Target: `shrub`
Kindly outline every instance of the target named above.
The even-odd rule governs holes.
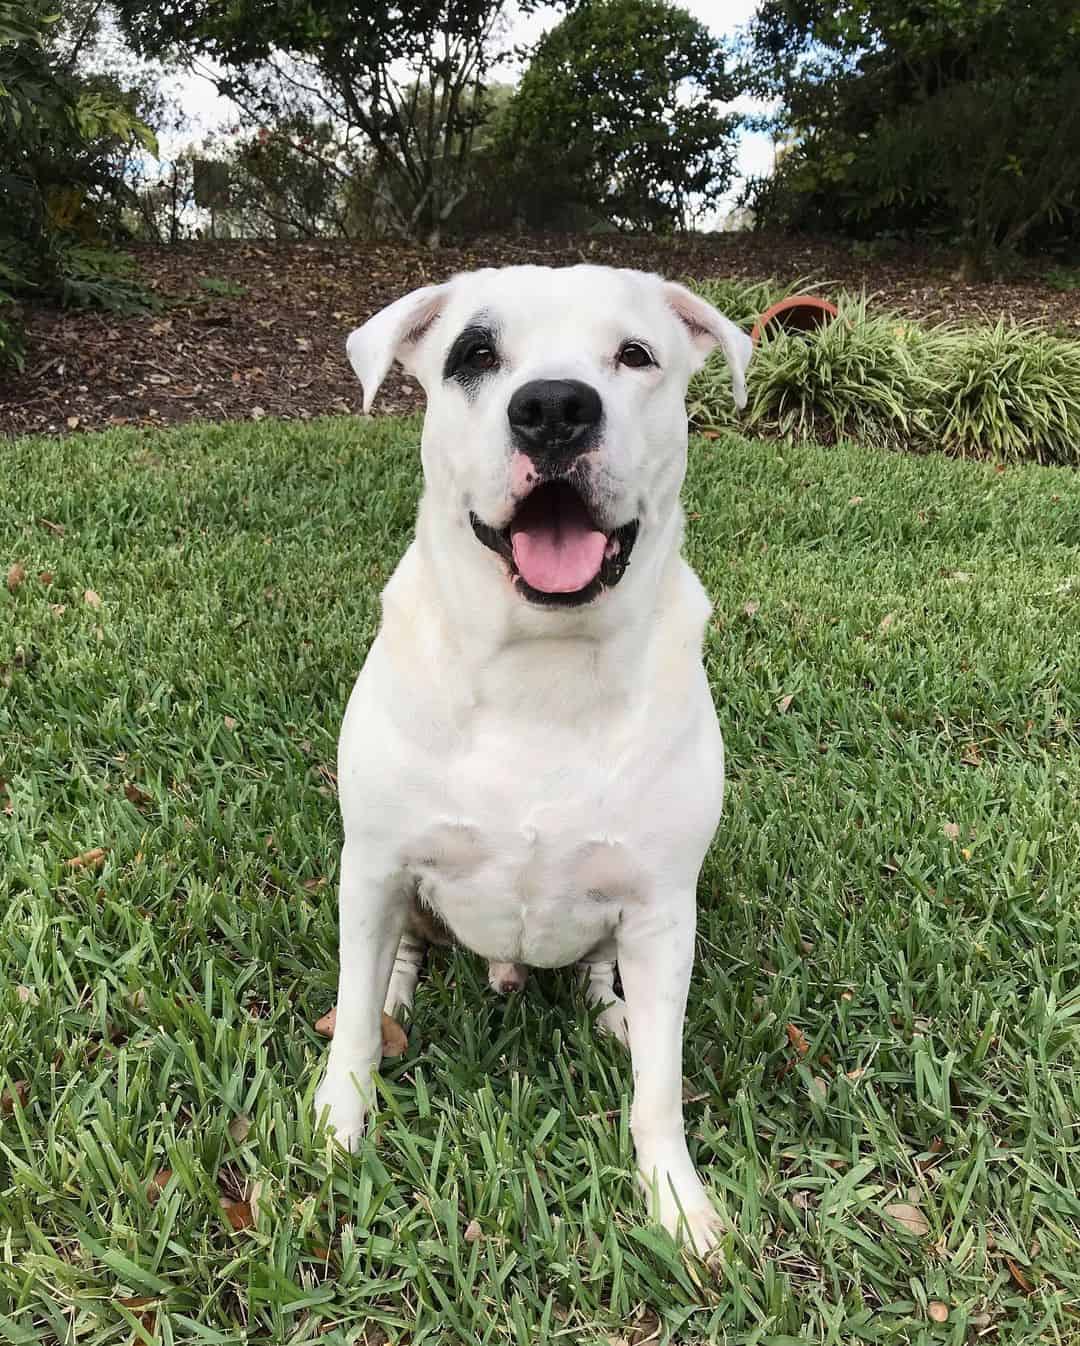
[[[930,418],[945,448],[963,455],[1080,463],[1080,341],[1059,339],[1032,325],[1000,322],[993,326],[946,332],[929,343],[939,355]]]
[[[837,321],[810,334],[768,333],[758,345],[748,376],[749,403],[741,421],[767,434],[832,441],[844,436],[883,446],[941,450],[961,456],[1080,464],[1080,341],[1060,338],[1032,325],[1001,322],[992,327],[947,325],[927,328],[891,313],[871,311],[865,296],[840,295]],[[732,403],[728,376],[720,361],[711,361],[691,382],[689,407],[692,423],[699,429],[727,428],[740,421]],[[768,281],[739,289],[737,282],[707,282],[694,287],[745,328],[783,291]]]
[[[55,298],[66,304],[96,304],[126,311],[145,304],[146,297],[125,273],[125,262],[107,249],[124,191],[122,164],[133,146],[153,147],[153,135],[133,112],[132,102],[107,78],[82,79],[71,72],[45,40],[55,17],[33,6],[0,0],[0,191],[6,206],[0,225],[0,303],[21,295]],[[0,362],[15,363],[22,351],[14,323],[5,316]]]
[[[18,310],[10,296],[0,289],[0,371],[6,366],[22,370],[24,362],[24,333]]]

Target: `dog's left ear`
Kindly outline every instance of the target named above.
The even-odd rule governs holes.
[[[717,345],[721,347],[730,371],[733,396],[736,405],[741,411],[747,404],[746,371],[753,352],[753,347],[749,336],[706,301],[683,286],[672,282],[665,282],[663,288],[667,303],[687,329],[693,346],[698,355],[697,368],[701,365],[707,356]]]
[[[370,411],[374,398],[395,359],[410,373],[413,369],[413,358],[421,340],[438,316],[449,294],[450,283],[420,288],[389,305],[351,333],[346,342],[346,353],[362,387],[364,414]]]

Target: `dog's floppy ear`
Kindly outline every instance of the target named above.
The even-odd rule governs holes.
[[[379,312],[350,334],[346,343],[346,353],[362,387],[364,414],[369,412],[376,394],[395,359],[411,372],[413,356],[420,341],[437,317],[447,299],[450,287],[448,283],[418,289],[401,298]]]
[[[719,343],[729,368],[735,405],[741,410],[747,405],[745,374],[754,349],[749,336],[706,301],[683,286],[672,282],[666,282],[663,287],[667,303],[684,325],[698,354],[698,365],[702,364],[709,353]]]

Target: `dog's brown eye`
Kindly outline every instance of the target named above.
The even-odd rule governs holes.
[[[480,372],[492,370],[497,364],[497,356],[494,349],[489,345],[480,344],[470,350],[463,362],[463,366],[472,371]]]
[[[633,368],[642,368],[650,366],[655,363],[649,351],[640,343],[628,342],[620,350],[618,359],[621,364]]]

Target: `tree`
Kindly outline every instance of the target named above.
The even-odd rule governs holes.
[[[982,270],[997,252],[1014,250],[1049,231],[1067,232],[1080,207],[1080,14],[1074,0],[1050,0],[1039,7],[1025,0],[851,0],[827,7],[815,0],[766,0],[755,20],[750,65],[761,92],[782,98],[777,128],[795,141],[774,182],[758,187],[756,206],[767,221],[872,234],[884,229],[948,233],[965,247],[972,270]]]
[[[661,0],[586,0],[539,42],[507,117],[504,135],[523,191],[525,213],[543,223],[566,202],[580,205],[619,225],[655,229],[686,228],[695,212],[713,203],[731,182],[737,117],[722,114],[715,105],[732,100],[736,91],[717,41],[688,13]]]
[[[130,306],[140,304],[140,292],[123,278],[123,260],[106,248],[117,228],[119,204],[126,191],[122,170],[133,147],[154,148],[153,134],[136,113],[133,96],[108,77],[80,77],[73,67],[77,48],[58,40],[45,8],[0,0],[0,197],[6,207],[0,219],[0,303],[9,307],[14,296],[50,296],[67,303]],[[7,317],[0,322],[0,361],[13,364],[21,355],[17,327]]]
[[[434,242],[467,192],[472,139],[485,114],[483,93],[488,72],[501,57],[496,48],[507,0],[367,0],[328,0],[319,6],[300,0],[186,0],[170,6],[138,0],[119,0],[117,11],[131,42],[146,55],[176,51],[189,62],[209,57],[226,69],[218,89],[248,110],[255,125],[302,116],[335,125],[347,141],[358,131],[375,164],[368,183],[395,232],[407,237],[423,236]],[[526,0],[525,9],[543,0]]]

